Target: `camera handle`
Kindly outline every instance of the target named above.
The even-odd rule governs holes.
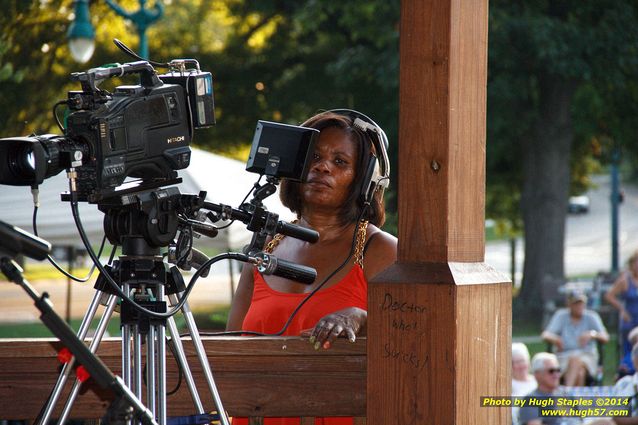
[[[120,77],[131,74],[140,74],[140,82],[142,86],[150,88],[160,86],[163,84],[157,75],[153,67],[146,61],[138,61],[112,67],[103,67],[93,68],[84,72],[71,73],[71,81],[80,81],[83,91],[94,93],[99,91],[98,86],[103,80],[113,77]]]

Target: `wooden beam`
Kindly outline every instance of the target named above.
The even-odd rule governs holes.
[[[369,290],[368,371],[368,387],[367,421],[371,425],[394,423],[417,424],[505,424],[510,422],[508,409],[480,408],[480,396],[506,394],[510,392],[511,286],[509,280],[484,263],[485,142],[488,2],[484,0],[403,0],[401,5],[400,50],[399,213],[399,261],[372,281]]]
[[[366,338],[358,339],[355,345],[341,339],[329,350],[315,350],[307,341],[300,338],[226,338],[204,338],[204,345],[224,407],[232,416],[360,416],[365,416]],[[0,417],[7,419],[34,419],[44,404],[57,379],[59,366],[56,355],[61,343],[53,339],[2,339],[0,346]],[[111,395],[93,384],[79,397],[72,410],[72,418],[99,418],[104,414],[111,400]],[[200,396],[207,411],[214,410],[214,404],[193,347],[189,340],[185,338],[184,345],[190,368],[193,372]],[[182,382],[179,392],[167,398],[169,416],[195,414],[194,408],[186,383]],[[101,343],[98,352],[101,359],[118,375],[121,370],[121,340],[110,337]],[[167,359],[167,389],[171,390],[178,380],[175,362],[170,355]]]

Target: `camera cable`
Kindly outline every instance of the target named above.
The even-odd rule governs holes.
[[[59,129],[64,133],[65,129],[56,112],[58,107],[58,106],[67,104],[67,100],[61,100],[54,104],[53,109],[53,116],[56,123]]]
[[[91,279],[95,269],[95,264],[92,265],[87,275],[83,278],[78,277],[73,275],[62,268],[51,255],[47,255],[48,260],[57,270],[68,278],[74,281],[84,283]],[[36,204],[33,211],[32,225],[35,236],[38,236],[37,223],[37,215],[39,208]],[[102,254],[105,244],[106,240],[106,236],[103,236],[101,244],[97,255],[98,259]],[[108,263],[111,263],[114,257],[116,250],[116,246],[113,246],[109,259]],[[72,259],[68,260],[72,262]]]

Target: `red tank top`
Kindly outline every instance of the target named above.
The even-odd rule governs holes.
[[[347,275],[339,282],[325,289],[321,289],[308,300],[296,315],[283,335],[293,336],[300,334],[302,330],[312,329],[321,318],[330,313],[349,307],[357,307],[367,310],[367,282],[360,266],[354,265]],[[255,270],[252,301],[243,323],[242,329],[265,333],[275,333],[280,331],[292,312],[308,294],[287,293],[273,290],[259,273]],[[325,417],[315,419],[315,425],[352,425],[354,420],[350,417]],[[300,425],[300,418],[264,418],[264,425]],[[233,425],[247,425],[247,418],[234,418]]]

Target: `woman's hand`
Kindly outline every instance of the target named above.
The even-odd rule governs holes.
[[[621,312],[621,316],[623,321],[626,323],[630,323],[632,322],[632,318],[630,314],[623,308]]]
[[[302,332],[302,336],[310,336],[309,340],[314,346],[316,350],[322,347],[326,349],[330,348],[332,344],[338,337],[343,336],[348,338],[350,342],[355,342],[356,335],[360,334],[365,327],[367,320],[367,311],[357,307],[349,307],[324,316],[316,325],[312,331],[306,331]]]

